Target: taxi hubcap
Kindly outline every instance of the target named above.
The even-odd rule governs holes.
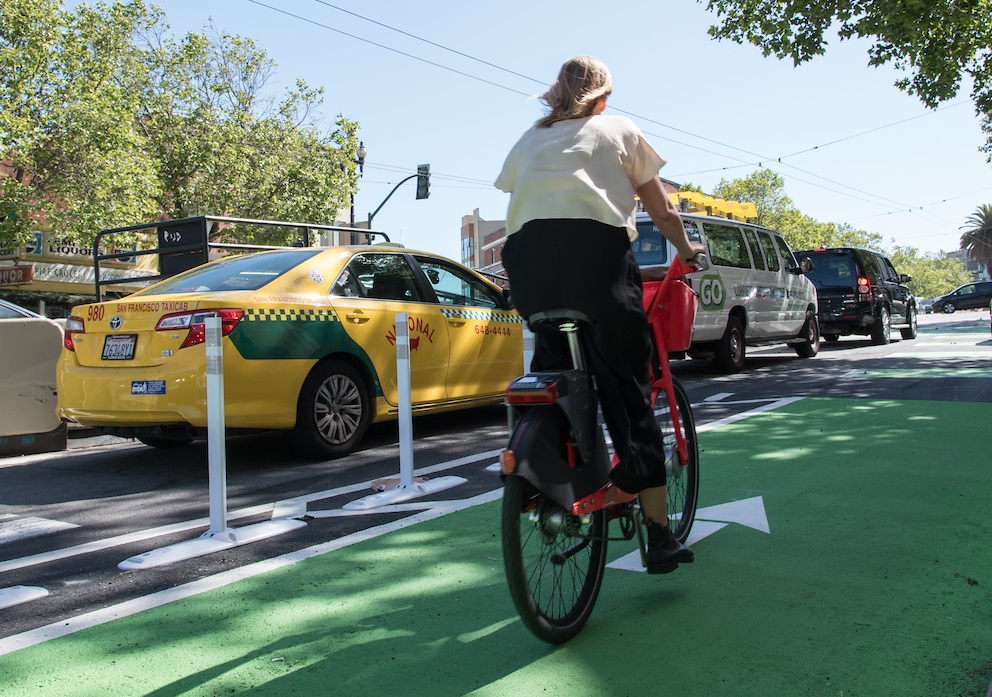
[[[318,430],[324,439],[333,444],[343,444],[355,435],[361,420],[362,410],[361,395],[358,386],[345,375],[333,375],[325,381],[317,392],[314,404],[314,415]]]

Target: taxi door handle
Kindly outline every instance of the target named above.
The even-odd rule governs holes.
[[[363,324],[369,321],[371,318],[363,313],[362,311],[358,310],[349,312],[345,316],[347,321],[351,323],[359,324]]]
[[[466,321],[465,319],[457,318],[448,318],[448,325],[456,327],[460,327],[465,325]]]

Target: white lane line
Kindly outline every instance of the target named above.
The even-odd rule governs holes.
[[[350,535],[255,563],[226,571],[195,581],[71,618],[61,620],[39,628],[0,639],[0,655],[5,655],[53,639],[69,635],[79,631],[196,595],[368,540],[464,509],[498,500],[503,495],[502,488],[459,501],[439,502],[430,509],[402,519],[354,533]]]
[[[968,358],[988,358],[992,357],[992,349],[983,351],[967,350],[963,349],[958,351],[931,351],[925,350],[913,352],[898,352],[889,354],[888,358],[903,358],[932,359],[940,358],[943,359]]]
[[[0,545],[20,540],[54,533],[63,530],[80,527],[80,525],[36,517],[15,517],[0,523]]]
[[[459,501],[433,502],[429,509],[395,521],[354,533],[350,535],[255,563],[222,572],[188,583],[74,617],[59,620],[48,625],[0,639],[0,656],[57,638],[215,589],[367,540],[457,511],[498,500],[502,497],[502,487],[490,492]],[[804,399],[804,397],[791,397],[777,400],[767,405],[700,426],[697,431],[702,432]],[[469,463],[498,454],[500,450],[494,450],[417,470],[415,474],[423,474]],[[313,494],[286,501],[317,500],[328,497]],[[210,522],[205,518],[197,522],[202,526]],[[367,484],[340,488],[352,490]],[[327,518],[335,514],[328,512]]]
[[[722,393],[717,393],[708,397],[704,398],[703,402],[718,402],[723,400],[733,395],[733,393],[727,392],[720,392]]]
[[[804,396],[780,398],[768,404],[735,414],[710,422],[697,426],[697,433],[701,433],[748,418],[761,413],[780,408],[804,399]]]
[[[0,562],[0,573],[107,549],[160,536],[172,534],[209,526],[209,516],[125,534],[74,546]],[[232,520],[278,512],[286,512],[285,517],[301,515],[300,511],[306,512],[306,503],[371,489],[371,482],[364,482],[313,493],[277,502],[266,503],[234,511],[228,513],[228,520]],[[491,450],[415,470],[414,475],[424,476],[496,456],[501,451]],[[278,516],[272,515],[273,520]]]

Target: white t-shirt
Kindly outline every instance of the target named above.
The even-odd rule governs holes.
[[[540,219],[591,219],[616,227],[625,227],[631,240],[636,239],[635,190],[653,178],[665,163],[630,119],[615,115],[598,115],[556,122],[549,127],[533,127],[524,133],[508,155],[494,186],[511,194],[507,217],[507,234],[515,233],[528,221]]]

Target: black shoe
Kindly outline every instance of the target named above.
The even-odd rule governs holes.
[[[669,526],[647,521],[646,526],[648,532],[647,555],[647,573],[652,574],[661,574],[670,573],[677,569],[679,563],[690,563],[694,561],[694,554],[691,549],[674,538]]]

